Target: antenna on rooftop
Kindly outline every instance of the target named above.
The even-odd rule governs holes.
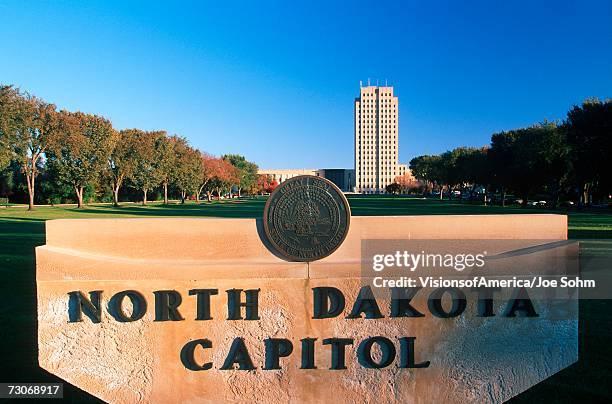
[[[360,87],[360,88],[363,87],[362,82],[362,80],[359,81]]]
[[[385,79],[385,87],[389,86],[387,84],[387,79]]]
[[[370,86],[370,78],[368,78],[368,86]]]

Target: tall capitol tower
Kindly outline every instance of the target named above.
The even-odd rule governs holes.
[[[355,191],[363,193],[384,193],[387,185],[393,182],[396,176],[400,175],[398,165],[398,98],[394,96],[392,86],[369,86],[360,86],[360,96],[355,99],[355,108],[354,119],[355,129]]]

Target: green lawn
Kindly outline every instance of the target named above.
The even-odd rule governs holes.
[[[125,204],[118,209],[108,205],[93,205],[79,210],[72,206],[40,207],[29,213],[24,207],[12,207],[0,209],[0,292],[4,298],[0,308],[0,342],[2,349],[1,381],[28,382],[60,381],[53,376],[38,368],[36,356],[36,303],[34,246],[44,244],[44,221],[61,218],[87,218],[164,216],[213,217],[261,217],[266,198],[258,198],[198,204],[192,203],[163,205],[156,203],[145,207],[135,204]],[[610,396],[610,385],[607,380],[612,368],[612,345],[608,344],[612,333],[612,308],[609,301],[582,301],[580,303],[580,361],[576,364],[531,389],[513,401],[526,402],[547,400],[564,401],[586,400],[599,401]],[[552,212],[547,209],[472,205],[445,201],[379,196],[372,197],[352,196],[349,200],[353,215],[500,214],[516,213],[527,214]],[[574,211],[558,210],[553,213],[569,214],[569,237],[576,239],[602,238],[612,239],[612,213],[608,211]],[[65,383],[65,397],[79,403],[92,397]]]
[[[561,209],[554,210],[538,208],[507,207],[475,205],[431,199],[377,196],[349,196],[353,216],[394,215],[505,214],[514,213],[518,214],[551,213],[567,214],[569,218],[569,238],[612,238],[612,210],[584,211]],[[79,210],[74,206],[38,207],[32,212],[28,212],[23,206],[0,209],[0,225],[7,222],[42,221],[63,218],[82,218],[164,216],[174,217],[178,216],[197,217],[261,217],[266,198],[262,197],[246,199],[197,204],[190,202],[183,205],[176,203],[165,205],[158,203],[151,203],[145,207],[139,204],[125,204],[118,208],[105,204],[91,205]]]

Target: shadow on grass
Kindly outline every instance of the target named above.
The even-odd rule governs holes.
[[[37,351],[37,308],[35,258],[34,248],[45,243],[45,225],[43,221],[32,220],[26,221],[0,220],[0,293],[3,298],[0,308],[0,333],[2,365],[0,369],[0,382],[15,382],[64,383],[64,401],[71,402],[101,402],[101,401],[42,369],[38,366]]]
[[[609,342],[610,335],[612,335],[612,314],[610,310],[612,300],[579,300],[579,341],[578,345],[579,355],[579,361],[510,400],[509,403],[525,403],[544,402],[567,403],[586,402],[590,403],[609,402],[612,393],[609,378],[612,373],[612,346]]]
[[[97,206],[94,208],[88,208],[80,209],[79,212],[96,214],[140,216],[181,217],[217,217],[240,218],[256,218],[262,216],[265,203],[265,200],[254,200],[247,202],[238,201],[226,202],[217,202],[198,204],[172,205],[125,205],[117,207],[111,206]]]
[[[603,230],[581,229],[568,229],[568,239],[608,239],[612,238],[612,230]]]

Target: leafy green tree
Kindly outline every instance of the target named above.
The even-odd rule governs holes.
[[[459,147],[452,150],[442,153],[438,159],[434,160],[433,167],[433,172],[436,178],[436,182],[441,186],[441,191],[440,198],[442,198],[442,192],[445,187],[449,192],[449,199],[452,199],[452,191],[469,183],[474,175],[473,168],[467,165],[470,157],[477,149],[466,147]]]
[[[147,195],[149,191],[160,185],[163,179],[163,175],[160,169],[160,146],[166,136],[166,132],[162,131],[145,131],[134,129],[134,140],[138,146],[134,151],[135,164],[130,179],[133,186],[142,192],[143,196],[142,204],[147,205]]]
[[[116,142],[109,156],[105,173],[107,178],[110,180],[110,184],[112,189],[114,206],[119,206],[119,192],[125,180],[132,177],[137,162],[136,158],[138,143],[137,144],[139,130],[135,129],[127,129],[118,132]]]
[[[62,111],[60,115],[63,129],[57,143],[49,147],[48,155],[49,159],[48,163],[53,165],[57,171],[59,180],[71,186],[76,194],[79,209],[83,207],[83,192],[86,186],[90,185],[99,177],[102,170],[106,167],[108,160],[117,138],[116,134],[109,120],[99,116],[86,114],[79,112],[70,112]]]
[[[516,154],[513,148],[513,137],[503,132],[501,133],[493,134],[491,138],[491,146],[487,154],[488,166],[490,168],[491,180],[491,184],[501,192],[501,204],[505,207],[507,193],[513,184],[514,179],[514,175],[510,168],[514,163],[514,159],[516,158]]]
[[[570,159],[573,178],[580,191],[580,204],[587,204],[591,203],[593,189],[598,186],[601,194],[607,196],[612,187],[612,171],[610,167],[610,156],[612,156],[612,100],[601,101],[597,99],[588,99],[580,106],[575,106],[567,113],[567,117],[563,127],[566,140],[571,151]]]
[[[435,161],[440,157],[432,155],[424,155],[413,158],[410,162],[409,167],[414,177],[421,181],[428,182],[434,182],[436,176],[434,171],[435,169],[434,167]]]
[[[491,179],[490,177],[488,159],[488,147],[483,147],[481,148],[462,148],[455,161],[454,168],[459,181],[464,185],[471,185],[471,199],[478,185],[484,186],[486,191]],[[485,204],[487,203],[485,191]]]
[[[502,193],[509,189],[517,193],[523,199],[523,207],[527,204],[528,198],[537,191],[545,187],[558,189],[567,171],[567,149],[562,135],[554,123],[546,122],[526,128],[493,134],[489,155],[494,178],[502,188]]]
[[[444,181],[446,177],[445,172],[445,163],[440,155],[424,155],[413,158],[410,162],[409,167],[415,178],[433,187],[433,185],[438,185],[440,189],[440,198],[442,198]]]
[[[456,161],[459,155],[461,155],[463,151],[459,148],[445,152],[440,155],[440,159],[437,170],[438,174],[438,182],[442,185],[442,189],[446,188],[448,191],[449,199],[452,199],[452,190],[461,183],[461,179],[455,169]],[[442,199],[442,192],[441,190],[440,198]]]
[[[480,148],[462,148],[456,159],[454,164],[457,175],[461,183],[486,185],[489,181],[488,161],[487,157],[488,151],[488,147],[484,147]]]
[[[9,143],[15,160],[19,163],[21,170],[25,176],[29,198],[29,210],[34,209],[36,179],[40,172],[44,156],[49,147],[55,144],[61,131],[61,125],[58,113],[55,106],[29,94],[22,94],[12,87],[2,87],[2,97],[3,132],[6,136],[4,143]]]
[[[246,160],[244,156],[233,154],[229,154],[222,156],[222,159],[231,163],[236,169],[236,182],[235,184],[238,190],[238,197],[241,197],[241,190],[251,188],[257,181],[257,177],[258,169],[257,165]]]
[[[16,132],[15,111],[15,99],[18,95],[12,86],[0,86],[0,171],[4,170],[11,162],[13,155],[12,144],[11,142]]]
[[[195,193],[199,203],[199,190],[202,167],[202,159],[199,151],[190,147],[184,138],[175,138],[174,150],[175,158],[175,166],[172,172],[172,183],[180,190],[181,196],[181,203],[184,203],[188,193],[190,194]]]
[[[15,173],[13,168],[10,163],[7,168],[4,169],[4,171],[0,171],[0,196],[8,198],[12,195],[15,187]]]
[[[10,163],[12,156],[11,150],[9,146],[5,143],[5,140],[1,134],[0,136],[0,171],[4,170]]]
[[[157,163],[163,189],[164,200],[164,204],[168,204],[168,187],[173,178],[177,176],[177,171],[181,168],[178,163],[177,158],[177,152],[176,148],[178,142],[185,142],[187,141],[176,136],[168,137],[164,131],[164,136],[160,136],[156,143],[157,155],[158,160]]]

